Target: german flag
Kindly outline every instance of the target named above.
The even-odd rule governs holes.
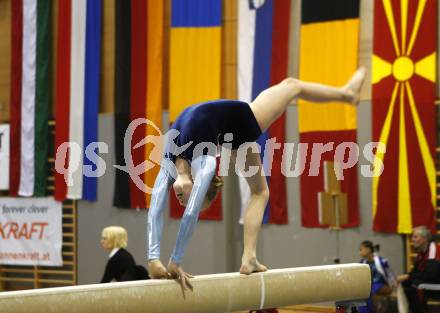
[[[410,234],[414,226],[423,225],[435,229],[435,203],[436,199],[434,155],[435,151],[435,100],[437,25],[437,0],[427,0],[402,1],[398,0],[375,0],[373,60],[372,64],[373,140],[386,144],[386,153],[377,151],[375,169],[378,173],[383,169],[382,175],[373,178],[372,194],[373,214],[373,227],[375,231]]]
[[[304,81],[316,82],[336,86],[343,86],[357,68],[359,33],[359,1],[353,0],[339,0],[335,1],[317,0],[303,0],[302,5],[302,17],[300,47],[300,61],[299,78]],[[325,161],[334,162],[336,147],[340,144],[346,142],[356,143],[356,131],[357,125],[356,110],[354,106],[342,103],[318,104],[300,100],[298,104],[300,141],[309,145],[308,153],[301,156],[306,168],[300,179],[302,220],[302,225],[306,227],[328,227],[328,224],[321,224],[319,219],[320,205],[320,194],[326,191],[326,178],[324,173]],[[348,220],[342,223],[341,227],[354,227],[359,225],[357,167],[355,166],[343,171],[344,179],[340,181],[339,187],[343,198],[348,207]],[[315,143],[326,145],[329,151],[323,153],[319,161],[319,173],[311,175],[312,148]]]
[[[115,151],[116,163],[121,166],[126,167],[126,171],[120,170],[116,171],[115,179],[114,206],[122,208],[148,208],[151,200],[151,190],[160,167],[152,156],[154,145],[150,140],[144,145],[137,146],[143,139],[158,138],[162,121],[162,108],[164,100],[164,31],[165,5],[164,1],[144,0],[116,0],[115,5],[116,20],[115,45]],[[133,164],[125,164],[124,151],[124,137],[130,123],[140,118],[148,119],[148,124],[137,127],[134,132],[130,147],[133,160]],[[137,181],[143,183],[145,188],[141,188],[130,178],[131,174],[136,176],[134,167],[142,167],[142,173]]]

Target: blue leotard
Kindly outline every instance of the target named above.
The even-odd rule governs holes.
[[[174,143],[178,148],[188,143],[192,142],[188,149],[181,153],[177,153],[169,146],[165,154],[173,159],[178,155],[191,162],[193,155],[202,152],[204,152],[199,154],[207,154],[212,155],[211,151],[195,151],[197,146],[202,143],[212,143],[215,147],[224,143],[225,134],[232,134],[232,149],[237,149],[243,143],[256,141],[261,134],[259,126],[248,104],[242,101],[230,100],[216,100],[202,103],[188,107],[182,112],[171,127],[179,132],[179,136],[174,139]]]
[[[177,174],[174,164],[177,157],[181,157],[188,161],[194,174],[193,178],[194,184],[180,226],[175,247],[170,259],[177,264],[181,263],[187,246],[194,230],[205,196],[216,170],[216,147],[224,142],[226,133],[232,134],[232,141],[230,135],[228,140],[231,144],[232,149],[237,149],[242,143],[256,141],[262,132],[248,104],[240,101],[218,100],[195,105],[185,109],[172,126],[171,129],[178,131],[179,135],[167,142],[160,171],[155,182],[148,216],[147,231],[147,260],[160,259],[160,245],[163,229],[163,214],[168,196],[168,192],[175,179]],[[180,152],[179,147],[188,146],[186,150]]]

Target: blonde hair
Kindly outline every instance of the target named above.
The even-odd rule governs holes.
[[[118,226],[111,226],[104,228],[102,231],[102,237],[104,237],[108,239],[109,243],[111,243],[113,249],[114,248],[123,248],[127,247],[128,241],[128,237],[126,229],[122,227]]]
[[[205,199],[206,199],[209,204],[211,204],[216,198],[222,187],[224,183],[222,178],[216,175],[215,175],[212,180],[210,185],[207,191]]]

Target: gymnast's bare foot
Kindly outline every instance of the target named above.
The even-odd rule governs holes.
[[[349,81],[343,88],[347,91],[348,97],[348,102],[353,103],[351,104],[357,105],[360,99],[360,91],[366,75],[366,69],[365,67],[361,67],[355,72]]]
[[[263,272],[267,271],[267,267],[258,262],[256,258],[253,258],[248,260],[242,259],[242,264],[240,269],[240,273],[248,275],[255,272]]]

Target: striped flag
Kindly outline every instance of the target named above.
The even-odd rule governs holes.
[[[282,81],[287,76],[290,9],[290,0],[268,0],[264,1],[238,1],[238,8],[238,32],[238,92],[240,100],[250,103],[263,90]],[[267,131],[262,134],[258,141],[261,147],[261,156],[267,179],[270,192],[270,198],[263,219],[263,223],[288,224],[287,198],[286,191],[286,181],[281,172],[283,144],[285,140],[285,113],[276,122],[271,125]],[[242,207],[240,216],[244,216],[244,211],[250,199],[250,191],[245,178],[239,177]],[[281,148],[267,154],[274,147],[269,147],[280,142]],[[272,138],[275,142],[266,141]]]
[[[157,128],[151,125],[137,127],[134,132],[130,146],[134,167],[138,166],[146,160],[153,161],[152,153],[154,146],[149,144],[135,148],[136,144],[146,137],[160,135],[156,132],[162,125],[163,87],[163,74],[164,68],[163,55],[164,33],[164,2],[151,0],[116,0],[116,33],[115,108],[115,149],[116,163],[121,166],[128,166],[127,171],[117,170],[115,179],[114,206],[122,208],[148,208],[152,195],[137,187],[131,176],[134,169],[124,162],[124,135],[130,123],[139,118],[146,118],[153,123]],[[159,165],[151,162],[149,166],[144,168],[145,173],[140,175],[140,179],[148,188],[152,188],[159,169]]]
[[[220,98],[221,76],[221,29],[222,1],[218,0],[172,0],[171,8],[170,69],[169,101],[170,121],[174,121],[179,114],[188,106],[201,102]]]
[[[339,0],[335,1],[317,0],[303,0],[302,5],[302,22],[301,26],[299,79],[306,81],[317,82],[335,86],[343,86],[357,68],[359,33],[359,0]],[[320,196],[325,194],[328,189],[325,171],[325,164],[333,164],[337,147],[342,143],[356,143],[356,131],[357,125],[356,108],[351,105],[340,103],[317,104],[299,99],[298,105],[300,142],[309,145],[305,155],[301,154],[302,162],[305,162],[305,170],[300,178],[300,184],[302,223],[303,227],[328,227],[329,225],[321,224],[319,216],[322,203]],[[348,215],[348,220],[342,223],[341,227],[354,227],[359,225],[358,184],[357,165],[343,171],[343,179],[339,180],[340,200],[347,203]],[[314,144],[321,145],[323,152],[322,156],[316,155]],[[316,156],[319,166],[317,173],[313,173],[314,169],[311,165]]]
[[[97,141],[99,96],[100,88],[100,63],[102,4],[101,0],[60,0],[58,7],[58,36],[56,86],[56,117],[55,136],[56,166],[65,170],[65,173],[55,173],[55,199],[62,201],[67,198],[72,199],[83,199],[91,201],[95,201],[97,197],[97,177],[91,177],[90,172],[96,170],[97,148],[88,144]],[[85,176],[83,169],[88,171]]]
[[[49,83],[51,39],[51,1],[18,0],[12,2],[12,21],[11,100],[10,180],[10,195],[17,196],[42,196],[46,195],[48,145],[48,114],[50,103],[50,83]]]
[[[188,106],[201,102],[221,98],[221,34],[222,0],[172,0],[171,15],[170,70],[169,101],[170,122],[174,121],[179,114]],[[222,220],[221,204],[221,197],[219,196],[208,209],[200,214],[200,219]],[[174,218],[181,218],[184,208],[180,206],[173,192],[170,192],[170,216]]]
[[[376,0],[375,5],[373,59],[372,58],[373,107],[372,123],[373,129],[373,140],[386,144],[386,154],[377,150],[375,169],[379,170],[383,163],[383,171],[381,175],[373,178],[372,192],[373,196],[373,229],[380,232],[401,233],[409,234],[415,226],[424,225],[435,230],[436,185],[435,158],[436,109],[434,104],[436,91],[437,25],[437,1],[433,0],[400,1],[396,0]]]

